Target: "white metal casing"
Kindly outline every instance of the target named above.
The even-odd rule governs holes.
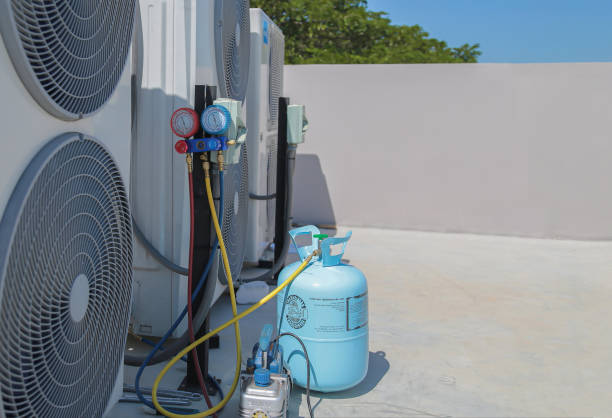
[[[196,21],[194,0],[176,1],[139,0],[142,23],[142,43],[136,58],[142,69],[142,77],[137,94],[135,136],[133,143],[132,192],[132,208],[135,221],[149,241],[164,255],[178,265],[187,266],[189,246],[189,213],[188,190],[185,157],[174,152],[173,145],[176,140],[169,126],[170,116],[176,108],[192,107],[195,81],[195,58]],[[170,271],[157,262],[139,241],[135,239],[134,252],[134,292],[132,314],[132,326],[135,332],[142,335],[162,336],[180,314],[186,303],[187,285],[186,277]],[[182,335],[187,327],[183,322],[175,331],[175,335]]]
[[[92,137],[104,144],[112,155],[119,169],[127,191],[129,191],[131,140],[131,92],[130,87],[131,65],[128,57],[123,73],[115,90],[105,105],[93,114],[82,119],[71,121],[61,120],[46,112],[33,98],[25,88],[7,52],[4,42],[0,35],[0,93],[0,124],[2,131],[0,135],[1,150],[0,155],[0,216],[4,211],[8,201],[23,171],[41,146],[61,134],[68,132],[78,132]],[[106,410],[106,414],[122,395],[123,375],[123,368],[119,367],[112,395]],[[3,416],[2,405],[0,401],[0,416]]]
[[[194,107],[194,90],[196,84],[218,86],[214,36],[215,18],[215,0],[139,0],[142,19],[143,43],[141,50],[142,80],[138,96],[137,123],[132,175],[134,216],[144,234],[159,251],[176,264],[187,268],[189,247],[189,198],[185,157],[174,152],[173,145],[177,139],[170,130],[169,123],[171,113],[179,107]],[[156,261],[137,240],[134,255],[134,300],[132,314],[132,325],[135,332],[141,335],[162,336],[178,318],[187,302],[187,278],[167,269]],[[212,303],[218,299],[227,287],[217,280]],[[186,332],[186,321],[182,321],[173,334],[175,338]],[[218,277],[218,263],[213,263],[209,277]]]
[[[249,68],[249,79],[246,99],[248,132],[247,136],[249,167],[249,193],[260,196],[269,196],[276,193],[277,146],[278,130],[278,98],[282,96],[283,80],[284,38],[282,32],[261,9],[250,9],[251,29],[251,60]],[[250,199],[249,206],[248,239],[245,261],[257,264],[265,250],[273,241],[275,229],[275,211],[276,203],[274,199],[262,200]]]

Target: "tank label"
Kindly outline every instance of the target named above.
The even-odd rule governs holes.
[[[314,324],[316,333],[340,333],[345,331],[345,326],[343,321],[345,309],[345,298],[310,298],[310,304],[317,313],[317,322]]]
[[[350,297],[346,299],[346,330],[349,331],[361,328],[367,325],[368,321],[368,304],[367,291],[354,297]]]
[[[304,326],[308,318],[308,311],[305,303],[299,296],[295,295],[291,295],[287,297],[286,304],[286,319],[290,326],[295,329],[299,329]]]
[[[367,326],[368,320],[367,291],[362,294],[353,297],[329,298],[309,298],[309,304],[315,312],[315,318],[313,323],[314,329],[317,333],[333,333],[340,334]]]

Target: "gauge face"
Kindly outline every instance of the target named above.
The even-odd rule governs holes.
[[[201,121],[203,129],[208,133],[212,135],[220,135],[226,132],[230,125],[231,121],[231,117],[228,110],[224,107],[217,105],[212,105],[205,109],[202,115]]]
[[[179,108],[172,114],[171,121],[171,128],[175,135],[184,138],[188,138],[194,135],[198,131],[199,127],[199,122],[197,114],[193,109],[187,108]]]

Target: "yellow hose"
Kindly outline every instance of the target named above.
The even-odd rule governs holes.
[[[248,309],[238,315],[236,306],[234,289],[228,260],[213,201],[209,176],[205,175],[205,180],[207,195],[215,229],[221,250],[229,288],[233,314],[233,318],[195,341],[185,348],[169,361],[156,378],[152,390],[152,400],[158,412],[168,417],[175,418],[201,418],[212,415],[224,407],[231,397],[236,389],[240,374],[241,362],[241,345],[238,321],[262,306],[274,297],[298,276],[306,267],[314,256],[318,254],[318,249],[309,255],[289,278],[274,290]],[[171,367],[175,364],[186,354],[232,324],[235,324],[237,359],[235,376],[230,390],[223,400],[216,406],[210,409],[197,414],[192,414],[186,415],[173,413],[163,408],[157,398],[157,392],[162,379]]]

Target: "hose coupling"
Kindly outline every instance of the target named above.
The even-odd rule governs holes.
[[[191,173],[193,172],[193,159],[191,154],[187,152],[186,157],[186,161],[188,169],[188,172]]]
[[[210,165],[207,153],[201,153],[200,156],[200,158],[202,162],[202,167],[206,178],[210,178]]]
[[[223,151],[219,150],[217,153],[217,159],[219,170],[220,171],[224,171],[224,156]]]

